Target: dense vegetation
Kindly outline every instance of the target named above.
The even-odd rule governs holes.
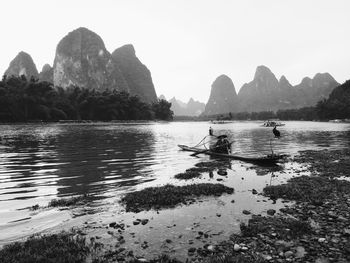
[[[0,262],[27,263],[52,263],[56,262],[65,263],[80,263],[86,262],[85,260],[89,252],[89,248],[86,244],[85,239],[79,236],[74,237],[73,233],[59,233],[61,234],[56,234],[44,236],[34,236],[23,242],[17,242],[6,245],[0,250]]]
[[[350,119],[350,79],[343,84],[335,88],[332,92],[327,100],[321,101],[316,106],[318,116],[322,119]]]
[[[45,81],[40,82],[32,77],[29,81],[25,76],[17,77],[13,76],[8,78],[5,75],[0,83],[0,121],[13,122],[18,122],[38,120],[43,121],[74,120],[89,120],[100,121],[123,120],[151,120],[155,119],[168,120],[172,120],[173,114],[170,108],[172,104],[164,100],[159,100],[151,105],[142,101],[136,96],[131,96],[125,92],[119,92],[114,90],[96,91],[73,86],[66,89],[55,87],[50,83]]]

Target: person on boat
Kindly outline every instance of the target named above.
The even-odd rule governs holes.
[[[213,136],[213,130],[211,126],[209,129],[209,135],[212,136]]]
[[[218,153],[229,154],[230,152],[230,144],[228,140],[227,139],[227,135],[221,135],[217,137],[218,139],[213,148],[211,149],[215,152]]]

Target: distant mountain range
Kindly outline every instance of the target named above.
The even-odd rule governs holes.
[[[132,45],[126,45],[116,49],[112,54],[108,52],[100,36],[86,28],[81,27],[67,34],[57,45],[53,66],[45,64],[39,74],[31,55],[22,51],[12,60],[4,75],[9,76],[13,75],[18,76],[23,75],[38,78],[43,81],[47,81],[64,88],[71,86],[77,86],[89,89],[126,91],[132,95],[136,95],[142,100],[148,103],[156,102],[157,98],[150,71],[136,56],[135,50]],[[226,75],[219,76],[212,84],[210,96],[206,105],[191,98],[187,103],[176,99],[175,97],[170,100],[174,114],[184,116],[213,115],[226,113],[272,111],[313,106],[319,101],[326,98],[339,83],[328,73],[318,73],[312,79],[308,77],[303,78],[300,84],[292,86],[284,75],[278,80],[267,66],[258,66],[252,81],[243,85],[237,94],[232,80]]]
[[[168,101],[172,103],[171,110],[173,111],[175,116],[198,116],[204,112],[205,107],[205,103],[202,103],[198,101],[196,101],[192,98],[191,97],[187,103],[186,103],[173,97],[173,98]],[[158,98],[167,100],[166,99],[163,94]]]
[[[328,73],[319,73],[315,75],[313,79],[305,76],[299,85],[293,86],[289,83],[285,76],[282,76],[279,81],[267,66],[258,66],[254,78],[251,82],[244,84],[237,95],[235,88],[231,79],[225,75],[220,76],[213,82],[210,96],[205,108],[204,115],[211,115],[227,113],[246,112],[277,111],[278,110],[299,108],[309,106],[313,106],[319,101],[328,97],[332,90],[340,84]]]
[[[220,75],[213,83],[211,87],[211,91],[207,104],[196,102],[191,98],[189,102],[185,103],[179,100],[174,97],[168,101],[172,103],[172,108],[175,116],[187,116],[214,115],[227,113],[272,111],[302,108],[302,107],[315,106],[319,100],[327,99],[334,88],[340,85],[329,73],[317,73],[312,79],[308,77],[303,78],[300,84],[292,86],[284,75],[278,80],[268,67],[264,66],[258,66],[252,81],[243,85],[237,94],[233,81],[226,75]],[[162,96],[163,100],[166,97]]]
[[[81,27],[67,34],[57,45],[54,62],[52,67],[47,63],[39,74],[37,69],[30,55],[24,52],[20,52],[11,62],[5,73],[6,76],[16,75],[14,76],[24,75],[29,78],[33,76],[39,80],[52,82],[56,86],[64,88],[71,86],[77,86],[89,89],[102,90],[112,90],[125,91],[133,95],[139,96],[141,100],[150,103],[156,101],[157,97],[150,72],[135,55],[135,48],[131,45],[126,45],[117,49],[111,54],[106,49],[103,41],[100,36],[86,28]]]

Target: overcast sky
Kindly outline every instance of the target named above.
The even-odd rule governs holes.
[[[3,0],[1,4],[0,27],[1,31],[0,72],[4,73],[12,59],[22,50],[31,55],[39,71],[45,63],[53,64],[56,46],[67,33],[79,27],[87,27],[102,37],[107,49],[111,52],[122,45],[130,43],[134,45],[138,58],[149,68],[151,72],[157,95],[164,94],[168,100],[173,96],[186,102],[191,97],[207,103],[212,83],[220,74],[226,74],[232,79],[237,91],[243,84],[252,80],[257,66],[266,64],[279,79],[283,74],[294,85],[300,82],[303,77],[308,76],[312,77],[319,72],[329,72],[340,83],[350,78],[350,0],[344,0],[206,0],[30,0]]]

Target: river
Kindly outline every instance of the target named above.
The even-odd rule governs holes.
[[[98,222],[102,225],[108,223],[113,217],[127,222],[138,216],[132,213],[125,213],[118,202],[123,194],[150,186],[162,185],[169,183],[181,185],[189,182],[180,182],[172,176],[194,166],[197,162],[210,160],[208,156],[200,155],[191,158],[190,153],[179,150],[177,144],[195,145],[208,134],[209,127],[213,127],[215,135],[226,134],[233,143],[233,152],[246,156],[268,154],[272,151],[292,156],[302,150],[350,147],[350,124],[342,123],[308,122],[285,122],[286,126],[278,127],[281,133],[281,139],[274,138],[271,128],[261,127],[262,122],[245,121],[220,124],[212,124],[208,122],[170,122],[130,123],[42,124],[0,125],[0,245],[34,233],[66,225],[71,226],[82,221]],[[159,230],[150,247],[156,252],[163,239],[186,231],[190,240],[193,228],[192,223],[198,221],[211,231],[221,233],[227,236],[233,231],[237,231],[240,222],[247,219],[241,213],[242,208],[261,213],[270,207],[272,203],[259,196],[253,196],[250,192],[253,188],[261,191],[266,184],[279,183],[289,178],[295,169],[307,173],[303,167],[296,167],[291,163],[287,163],[275,170],[235,161],[227,161],[228,175],[222,178],[205,176],[190,182],[221,182],[236,189],[233,196],[218,198],[204,198],[199,204],[171,209],[167,209],[158,214],[151,210],[141,215],[153,219],[150,225]],[[87,194],[98,198],[87,207],[72,211],[49,208],[32,211],[28,208],[35,205],[45,207],[51,199],[73,196]],[[139,234],[140,241],[148,238],[150,229],[132,230]],[[235,198],[235,202],[229,210],[226,204]],[[221,224],[215,224],[219,213]],[[231,231],[225,231],[230,226]]]

